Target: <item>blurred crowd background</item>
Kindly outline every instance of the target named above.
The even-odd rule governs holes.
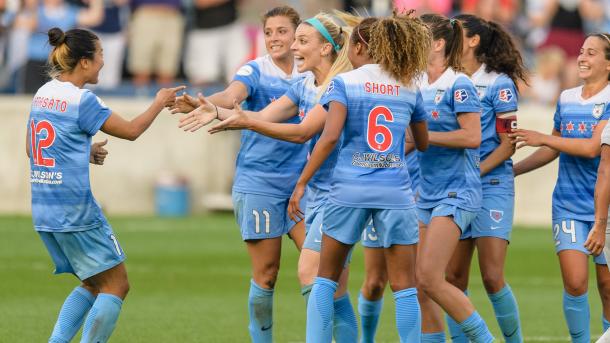
[[[0,93],[18,94],[35,92],[46,80],[45,65],[49,50],[46,32],[56,26],[66,30],[77,27],[89,28],[98,34],[103,44],[105,63],[96,92],[107,95],[146,96],[161,86],[185,83],[193,88],[208,91],[229,81],[239,66],[249,60],[265,53],[259,16],[269,8],[284,4],[293,6],[306,18],[321,10],[342,9],[377,15],[389,14],[394,6],[399,9],[416,9],[417,13],[435,12],[451,16],[457,13],[474,13],[486,19],[499,22],[511,31],[521,48],[527,64],[532,72],[529,88],[522,84],[521,93],[524,100],[544,104],[553,104],[562,89],[578,85],[576,57],[587,32],[610,32],[610,0],[327,0],[29,0],[0,0]]]

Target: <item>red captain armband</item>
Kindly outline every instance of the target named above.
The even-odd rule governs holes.
[[[515,112],[510,112],[508,113],[504,113],[496,117],[496,129],[497,133],[510,133],[517,128],[517,117]]]

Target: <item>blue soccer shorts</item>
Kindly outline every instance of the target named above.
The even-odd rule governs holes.
[[[556,253],[565,250],[573,250],[580,251],[588,255],[591,254],[584,246],[589,233],[593,226],[594,222],[586,221],[581,221],[568,218],[553,218],[553,235]],[[603,253],[594,257],[594,263],[603,265],[607,264]]]
[[[477,213],[477,215],[470,225],[470,238],[493,237],[510,241],[513,223],[514,209],[514,196],[509,194],[484,194],[483,196],[481,209]]]
[[[269,239],[279,237],[289,232],[292,227],[297,224],[288,215],[287,210],[289,198],[238,192],[234,191],[232,195],[235,216],[244,241],[248,240]],[[306,202],[302,200],[302,206]]]
[[[55,265],[55,274],[66,273],[70,273],[76,275],[80,280],[84,280],[116,266],[125,261],[125,255],[109,224],[104,224],[97,228],[89,229],[84,231],[66,232],[56,232],[38,231],[38,232],[50,255]]]
[[[476,216],[477,212],[470,211],[462,209],[454,205],[444,204],[440,204],[435,207],[427,209],[417,208],[417,217],[424,225],[428,226],[433,217],[452,217],[452,219],[461,231],[461,235],[460,239],[464,239],[469,238],[471,233],[469,229],[470,225]]]
[[[383,248],[388,248],[393,245],[410,245],[418,243],[419,235],[419,231],[416,211],[413,209],[381,209],[359,208],[348,207],[335,204],[328,202],[324,211],[323,230],[324,234],[342,243],[352,245],[358,242],[361,238],[368,223],[372,220],[379,246]]]

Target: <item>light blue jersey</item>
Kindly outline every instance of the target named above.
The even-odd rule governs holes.
[[[236,163],[235,179],[233,187],[234,192],[282,197],[290,197],[301,171],[306,161],[307,147],[303,145],[274,139],[249,130],[241,130],[241,144]],[[295,65],[291,74],[286,74],[274,64],[272,59],[268,54],[250,62],[239,69],[233,80],[243,83],[247,88],[248,96],[245,102],[245,108],[252,111],[260,111],[273,101],[281,97],[294,84],[302,79],[303,74],[298,73]],[[299,123],[302,117],[294,116],[285,123]]]
[[[553,203],[552,207],[553,219],[572,219],[580,221],[594,221],[594,191],[600,158],[587,158],[574,156],[561,152],[559,158],[559,173],[553,196]],[[558,102],[554,118],[554,129],[561,133],[561,137],[581,139],[591,138],[599,122],[610,118],[610,85],[606,87],[596,95],[586,100],[581,98],[582,86],[563,91]]]
[[[378,64],[368,64],[353,71],[338,75],[331,83],[319,102],[327,108],[331,102],[337,102],[345,105],[348,111],[343,132],[343,139],[332,178],[329,201],[337,205],[360,208],[397,209],[406,209],[415,207],[405,155],[405,132],[410,122],[426,120],[422,97],[415,87],[406,87],[387,75]]]
[[[430,209],[442,204],[456,206],[464,210],[475,211],[481,207],[481,188],[478,149],[460,149],[448,148],[430,145],[426,152],[419,152],[420,172],[420,181],[418,207],[422,209]],[[423,76],[420,88],[428,118],[428,127],[430,131],[443,132],[455,131],[460,128],[457,118],[459,113],[481,113],[481,105],[475,88],[471,80],[465,75],[449,68],[434,82],[429,85],[427,75]]]
[[[307,207],[313,208],[322,204],[326,201],[330,187],[330,179],[337,157],[337,149],[335,149],[308,183],[307,188]],[[293,85],[285,95],[295,104],[299,107],[299,117],[303,118],[317,103],[317,96],[319,89],[315,84],[315,78],[312,73],[304,78],[304,79]],[[313,151],[316,143],[319,139],[322,133],[318,133],[309,141],[309,152]]]
[[[80,89],[71,83],[53,79],[40,88],[33,99],[28,123],[30,135],[31,152],[30,163],[31,167],[32,213],[35,229],[39,231],[62,232],[82,231],[101,226],[107,223],[90,189],[89,176],[89,163],[91,139],[112,113],[95,94],[88,90]]]
[[[419,186],[420,181],[419,158],[418,151],[414,150],[407,154],[406,159],[407,166],[409,175],[411,181],[411,185],[412,191],[416,193]]]
[[[496,122],[498,114],[518,111],[518,94],[514,83],[507,75],[494,72],[486,72],[484,63],[472,76],[472,80],[477,90],[481,104],[482,110],[481,120],[482,134],[482,140],[480,148],[480,152],[481,160],[485,160],[500,144]],[[514,194],[514,179],[512,165],[512,159],[509,158],[481,178],[483,193],[506,194]]]

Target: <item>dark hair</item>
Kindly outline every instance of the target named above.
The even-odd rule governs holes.
[[[300,16],[297,11],[293,8],[289,6],[279,6],[272,9],[263,14],[262,18],[263,26],[265,26],[268,19],[274,17],[282,16],[288,18],[295,29],[301,22]]]
[[[49,44],[54,47],[48,58],[49,74],[51,77],[55,77],[62,73],[73,71],[79,62],[83,58],[92,60],[96,51],[96,43],[99,39],[95,34],[90,31],[82,29],[73,29],[69,30],[64,33],[60,28],[55,27],[48,31]]]
[[[363,44],[368,47],[370,39],[371,31],[372,26],[380,19],[374,17],[370,17],[362,20],[359,24],[355,26],[350,37],[351,44],[355,44],[359,42]]]
[[[606,46],[604,50],[605,59],[609,61],[610,61],[610,34],[606,33],[595,33],[587,35],[587,38],[592,37],[596,37],[606,42]],[[608,75],[608,81],[610,81],[610,72]]]
[[[506,31],[498,24],[492,21],[487,21],[477,16],[469,14],[463,14],[453,17],[460,21],[464,27],[466,36],[471,37],[478,35],[480,39],[480,43],[476,48],[474,53],[477,60],[482,63],[486,64],[486,72],[492,71],[505,74],[512,79],[516,85],[519,79],[527,84],[527,78],[528,72],[525,66],[520,52],[517,48],[510,34]]]
[[[395,13],[392,17],[384,18],[374,21],[370,30],[370,39],[368,45],[368,51],[374,61],[393,77],[406,85],[411,85],[413,80],[426,70],[428,53],[431,44],[430,33],[426,25],[419,18],[412,18],[408,15],[404,16],[400,16]]]
[[[432,34],[433,40],[443,39],[445,42],[445,50],[444,54],[447,61],[447,66],[457,71],[462,71],[463,69],[461,63],[463,37],[462,36],[462,26],[460,22],[438,14],[425,14],[419,17],[429,28]]]

